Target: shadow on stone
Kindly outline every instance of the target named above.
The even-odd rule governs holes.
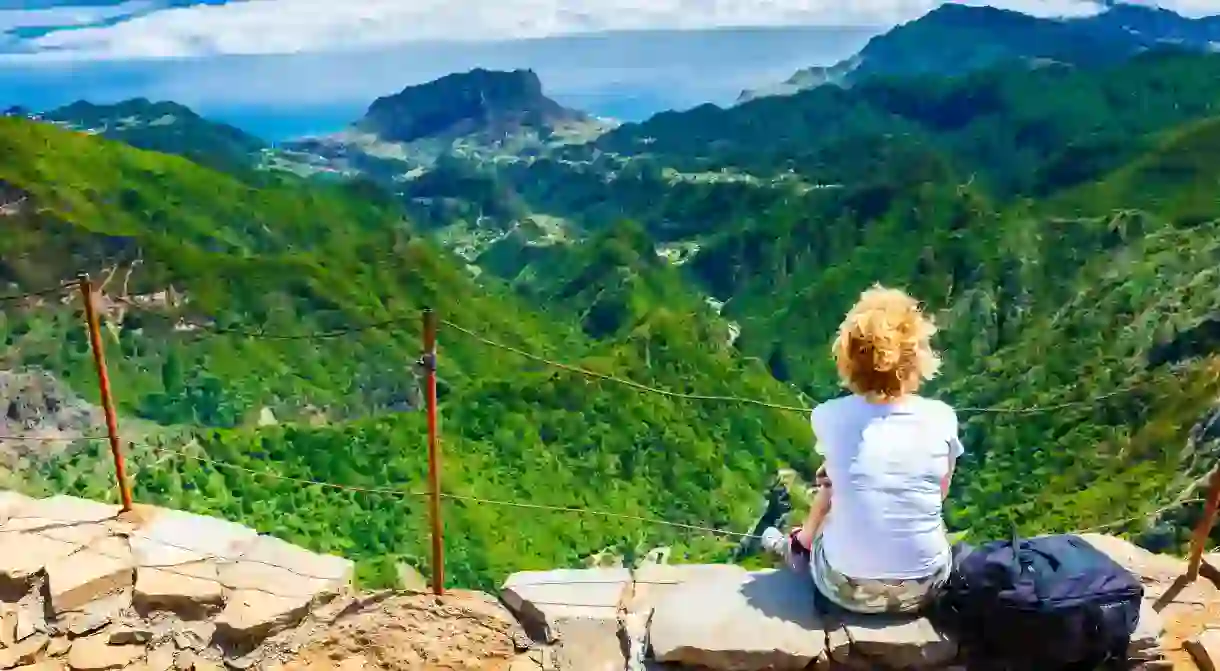
[[[768,617],[792,623],[811,630],[821,630],[821,625],[814,601],[816,591],[811,579],[806,575],[787,570],[776,570],[751,573],[741,584],[740,591],[747,605]]]

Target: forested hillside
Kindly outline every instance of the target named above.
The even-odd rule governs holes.
[[[106,319],[111,372],[120,408],[126,417],[151,420],[130,456],[137,499],[221,514],[317,547],[362,558],[366,579],[390,580],[396,558],[423,565],[426,520],[420,498],[336,492],[214,467],[173,455],[184,449],[254,470],[355,486],[421,491],[426,462],[423,413],[414,412],[421,307],[432,304],[444,316],[499,342],[660,387],[795,401],[761,366],[738,361],[722,343],[689,338],[687,315],[658,304],[648,311],[648,329],[625,329],[603,339],[585,338],[574,320],[540,311],[497,287],[480,285],[451,257],[414,233],[391,202],[344,187],[320,188],[289,179],[256,188],[188,162],[33,123],[0,119],[0,180],[20,211],[6,218],[3,275],[13,292],[50,285],[81,270],[120,269],[105,291],[115,306]],[[739,528],[748,524],[758,488],[783,463],[810,468],[805,417],[669,399],[539,366],[443,329],[441,348],[446,490],[456,494],[556,505],[577,505],[683,522]],[[675,541],[709,553],[727,545],[632,521],[467,504],[447,505],[451,580],[456,584],[486,584],[510,569],[573,562],[600,549]],[[5,305],[8,367],[47,369],[96,402],[88,347],[76,304],[36,301]],[[57,460],[34,464],[45,488],[114,497],[104,443],[93,443]],[[255,426],[264,406],[278,418],[277,426]],[[325,339],[300,335],[351,330]]]

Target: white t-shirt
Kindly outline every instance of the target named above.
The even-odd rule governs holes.
[[[892,404],[874,404],[858,394],[826,401],[812,410],[811,423],[816,439],[816,450],[825,457],[826,471],[832,483],[831,510],[822,527],[822,546],[831,567],[847,576],[865,579],[911,579],[929,576],[951,559],[951,552],[943,522],[941,481],[962,452],[955,411],[944,402],[913,396]]]

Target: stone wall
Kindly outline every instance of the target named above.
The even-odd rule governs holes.
[[[271,670],[631,671],[645,669],[741,671],[827,668],[828,657],[852,665],[865,659],[886,669],[954,668],[957,646],[924,619],[838,616],[824,623],[812,609],[812,585],[807,578],[785,570],[750,571],[731,565],[667,565],[661,552],[635,568],[595,568],[516,573],[507,579],[499,597],[460,590],[442,597],[406,591],[357,594],[352,588],[353,563],[338,557],[320,555],[227,521],[149,506],[121,515],[117,507],[65,496],[37,499],[0,491],[0,668],[30,671],[127,669],[145,671],[240,669]],[[1134,667],[1210,669],[1220,640],[1220,590],[1206,578],[1186,586],[1173,584],[1186,568],[1182,559],[1148,553],[1118,538],[1092,535],[1085,538],[1142,577],[1148,590],[1139,629],[1130,649]],[[1205,574],[1220,579],[1215,562]]]

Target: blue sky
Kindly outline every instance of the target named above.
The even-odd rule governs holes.
[[[938,0],[0,0],[0,105],[21,104],[40,109],[82,98],[105,102],[136,96],[175,100],[275,136],[327,130],[358,114],[373,98],[454,71],[479,66],[495,68],[530,67],[537,70],[549,92],[565,102],[608,115],[632,117],[669,107],[688,107],[703,101],[730,102],[741,89],[783,79],[800,67],[834,62],[856,51],[872,35],[931,10]],[[1098,11],[1093,0],[997,0],[987,3],[1041,15],[1079,15]],[[1218,0],[1166,0],[1161,4],[1187,14],[1202,14]]]

